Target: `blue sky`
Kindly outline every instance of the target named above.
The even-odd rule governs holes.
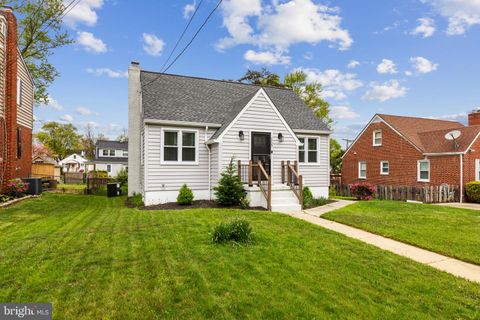
[[[364,124],[376,113],[383,113],[441,118],[464,121],[469,110],[480,106],[480,62],[480,2],[476,0],[370,0],[366,1],[274,0],[224,0],[221,6],[188,50],[168,72],[172,73],[220,79],[237,79],[249,68],[260,68],[264,66],[282,76],[295,69],[303,69],[312,81],[320,81],[324,86],[323,94],[331,106],[336,138],[353,138]],[[72,122],[82,131],[87,123],[91,123],[97,132],[115,138],[127,125],[127,85],[126,72],[131,60],[138,60],[143,69],[155,71],[160,70],[199,0],[177,1],[157,1],[83,0],[65,19],[65,25],[78,43],[57,50],[51,60],[62,74],[51,87],[49,105],[36,107],[37,128],[45,120]],[[204,0],[180,48],[185,44],[217,3],[213,0]]]

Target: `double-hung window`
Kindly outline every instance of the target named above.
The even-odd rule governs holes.
[[[163,151],[162,162],[165,163],[198,164],[198,131],[186,130],[173,130],[167,129],[163,131]]]
[[[302,163],[318,163],[318,138],[312,137],[305,137],[303,138],[299,138],[299,142],[303,144],[299,147],[299,162]]]
[[[116,156],[115,155],[115,150],[114,149],[110,149],[109,151],[109,155],[112,157]]]
[[[389,175],[389,162],[387,161],[381,161],[380,164],[380,174],[383,175]]]
[[[373,133],[373,146],[381,146],[382,144],[382,130],[375,130]]]
[[[108,149],[103,149],[102,152],[103,157],[104,156],[108,156],[108,152],[109,154]]]
[[[418,161],[418,181],[421,182],[429,182],[430,180],[430,161],[428,160],[422,160]]]
[[[367,165],[366,161],[359,161],[358,166],[358,178],[361,179],[366,179],[367,177]]]

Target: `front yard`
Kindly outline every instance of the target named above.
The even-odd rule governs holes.
[[[396,201],[370,201],[368,202],[359,202],[341,209],[326,214],[322,217],[372,232],[387,237],[411,244],[449,256],[480,265],[480,211],[452,208],[443,206],[408,203]]]
[[[53,302],[54,318],[82,319],[223,318],[241,319],[278,318],[406,318],[478,318],[480,314],[480,286],[310,224],[277,213],[218,209],[201,209],[177,211],[142,211],[124,207],[122,198],[111,199],[95,196],[45,194],[41,198],[29,200],[11,208],[0,211],[0,302]],[[256,243],[245,247],[230,245],[211,245],[210,232],[217,223],[233,217],[242,217],[250,221],[256,236]]]

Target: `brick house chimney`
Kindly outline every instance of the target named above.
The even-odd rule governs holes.
[[[469,114],[468,115],[468,126],[480,125],[480,109],[475,109]]]

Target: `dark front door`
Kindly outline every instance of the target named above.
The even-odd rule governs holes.
[[[258,180],[257,171],[257,167],[256,165],[260,160],[265,170],[269,176],[271,173],[271,133],[266,133],[252,132],[251,140],[251,158],[254,165],[253,176],[254,181]]]

